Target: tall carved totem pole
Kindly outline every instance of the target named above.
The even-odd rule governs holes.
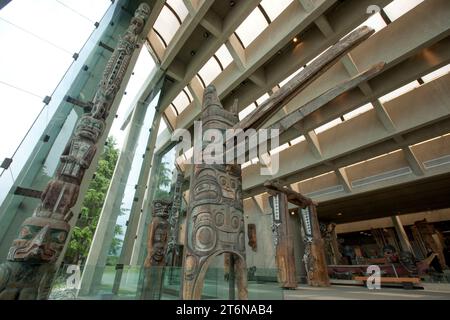
[[[140,36],[150,12],[150,7],[146,4],[141,4],[136,11],[127,30],[122,37],[107,64],[100,83],[93,100],[93,106],[91,112],[82,116],[78,123],[74,132],[60,158],[60,162],[54,179],[49,182],[44,191],[41,198],[42,202],[35,210],[32,216],[23,222],[18,238],[14,240],[9,252],[6,263],[0,265],[0,299],[47,299],[55,270],[55,264],[66,243],[70,229],[69,221],[73,215],[71,210],[77,201],[84,174],[89,167],[97,151],[96,145],[103,133],[106,126],[106,121],[112,105],[121,85],[135,49],[139,46]]]
[[[200,299],[206,272],[210,264],[215,257],[225,253],[233,255],[234,267],[236,278],[239,299],[247,299],[247,275],[245,257],[245,227],[243,215],[242,183],[241,168],[239,164],[207,164],[203,162],[194,166],[190,189],[190,201],[187,216],[187,234],[183,265],[183,280],[182,299]],[[224,109],[219,101],[215,87],[211,85],[204,90],[202,113],[202,126],[203,132],[209,129],[217,129],[221,131],[225,142],[225,130],[232,127],[238,122],[237,114]],[[202,149],[206,147],[202,141]]]
[[[144,282],[141,294],[141,299],[146,300],[158,300],[160,299],[163,276],[163,268],[165,265],[166,254],[170,231],[169,214],[171,210],[172,203],[164,200],[154,200],[152,208],[152,220],[148,228],[147,251],[147,256],[144,265]]]

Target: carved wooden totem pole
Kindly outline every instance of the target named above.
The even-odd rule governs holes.
[[[329,286],[330,284],[326,262],[324,241],[321,236],[320,228],[316,210],[316,205],[310,198],[306,197],[301,194],[281,185],[278,182],[268,181],[264,183],[264,185],[270,193],[276,192],[279,193],[284,194],[286,201],[286,206],[288,201],[299,207],[302,220],[302,223],[305,235],[305,253],[303,259],[305,263],[309,285],[314,286]]]
[[[167,245],[169,237],[170,225],[168,219],[172,204],[173,203],[162,200],[153,201],[152,215],[153,217],[148,229],[147,252],[147,257],[144,263],[145,272],[143,289],[141,298],[147,300],[156,300],[160,298],[163,275],[163,269],[165,265]]]
[[[323,287],[330,286],[330,282],[328,274],[325,252],[325,242],[321,235],[319,222],[317,217],[316,204],[310,200],[309,204],[302,208],[301,212],[303,225],[305,236],[305,251],[303,259],[306,267],[308,282],[309,285],[315,287]]]
[[[233,258],[239,299],[247,299],[247,274],[245,258],[245,228],[243,214],[242,183],[241,169],[239,164],[195,164],[191,181],[190,200],[187,218],[187,234],[183,266],[183,280],[182,299],[200,299],[206,272],[211,262],[216,256],[226,253],[232,254]],[[218,98],[215,87],[211,85],[205,89],[203,98],[202,115],[202,130],[217,129],[221,131],[225,142],[225,130],[230,128],[238,122],[237,114],[224,110]]]
[[[280,192],[276,192],[269,189],[271,196],[269,199],[271,207],[272,207],[273,221],[272,229],[275,249],[276,253],[275,258],[278,270],[278,280],[282,288],[291,289],[297,288],[297,283],[295,259],[292,223],[289,222],[288,202],[285,194]]]
[[[56,262],[65,245],[70,229],[69,221],[72,216],[71,208],[75,205],[78,198],[80,186],[86,170],[90,167],[97,150],[96,145],[104,130],[107,117],[115,97],[121,85],[133,53],[139,44],[139,36],[150,13],[150,7],[146,4],[141,4],[135,13],[129,26],[107,64],[102,79],[94,97],[92,111],[82,116],[78,123],[74,132],[60,158],[60,162],[54,179],[49,182],[41,196],[42,203],[36,208],[33,216],[25,220],[20,230],[18,238],[14,241],[7,257],[8,261],[0,266],[0,299],[44,299],[48,298]]]

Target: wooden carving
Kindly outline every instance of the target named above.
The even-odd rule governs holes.
[[[77,201],[81,182],[97,151],[96,145],[104,131],[106,118],[122,82],[134,51],[139,43],[139,36],[150,13],[150,7],[146,4],[141,4],[135,13],[128,28],[108,62],[103,74],[102,79],[94,97],[92,111],[82,116],[72,136],[60,157],[60,163],[54,179],[48,183],[41,197],[42,202],[36,209],[32,217],[25,220],[21,227],[18,238],[14,241],[8,255],[6,263],[0,266],[0,299],[44,299],[48,297],[56,261],[65,245],[70,228],[68,221],[72,218],[71,209]]]
[[[181,173],[177,173],[177,178],[172,190],[173,197],[171,209],[169,215],[170,232],[166,260],[166,266],[179,266],[178,262],[182,260],[180,247],[178,243],[179,225],[179,217],[181,212],[182,198],[182,186],[184,179],[184,175]]]
[[[279,184],[279,183],[272,181],[267,181],[264,185],[270,193],[274,192],[284,194],[287,201],[296,205],[301,209],[302,220],[305,236],[304,240],[306,244],[305,248],[304,261],[305,262],[309,285],[314,286],[330,286],[325,254],[325,245],[321,235],[319,223],[316,210],[316,205],[310,198],[306,197],[301,194]]]
[[[153,201],[152,215],[153,217],[148,229],[147,252],[147,257],[144,264],[145,267],[158,266],[164,266],[165,262],[165,254],[167,247],[169,235],[170,225],[168,221],[170,209],[173,203],[160,200]]]
[[[273,213],[273,229],[274,243],[276,251],[276,257],[275,257],[278,269],[278,280],[282,288],[293,289],[297,288],[297,283],[295,259],[293,236],[292,225],[289,221],[289,217],[287,196],[284,193],[268,191],[273,195],[269,199]]]
[[[163,277],[163,268],[165,264],[166,253],[169,236],[170,226],[168,219],[172,204],[173,203],[161,200],[153,200],[152,216],[152,220],[148,228],[147,255],[144,265],[145,271],[144,282],[142,294],[142,299],[159,299],[161,292],[161,288]]]
[[[252,249],[252,250],[256,252],[257,248],[257,242],[256,229],[256,225],[254,224],[248,224],[247,228],[248,238],[248,244]]]
[[[245,257],[245,229],[243,214],[242,181],[240,164],[210,164],[202,163],[194,165],[194,170],[191,181],[190,202],[187,217],[187,234],[183,265],[183,282],[182,299],[200,299],[202,291],[205,274],[213,258],[221,254],[228,253],[233,254],[234,267],[238,291],[238,299],[247,299],[247,275]],[[237,114],[224,110],[218,98],[215,86],[209,85],[204,92],[202,111],[202,127],[204,131],[208,129],[219,129],[225,137],[225,130],[232,127],[238,120]]]
[[[325,253],[325,244],[324,240],[321,236],[318,218],[317,219],[316,204],[310,204],[303,213],[303,225],[305,229],[306,237],[305,242],[306,242],[304,258],[307,273],[308,283],[310,286],[319,287],[323,287],[330,286],[330,282],[328,272]]]

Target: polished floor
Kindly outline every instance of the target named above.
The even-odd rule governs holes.
[[[370,290],[364,287],[356,286],[346,286],[340,285],[327,288],[316,288],[305,286],[301,286],[294,290],[284,291],[284,299],[287,300],[450,300],[450,286],[448,291],[436,291],[416,289],[411,290],[407,290],[400,288],[382,288],[379,290]]]

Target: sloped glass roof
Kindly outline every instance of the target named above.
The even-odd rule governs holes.
[[[4,110],[0,122],[0,135],[9,139],[3,139],[0,145],[0,162],[6,157],[11,157],[37,117],[45,106],[43,99],[47,96],[51,96],[63,76],[74,61],[73,57],[74,53],[78,53],[88,38],[95,29],[94,23],[101,20],[106,11],[111,5],[111,1],[107,0],[86,1],[66,0],[22,0],[11,2],[0,10],[0,39],[4,45],[0,51],[0,93]],[[13,131],[11,125],[15,125]]]

